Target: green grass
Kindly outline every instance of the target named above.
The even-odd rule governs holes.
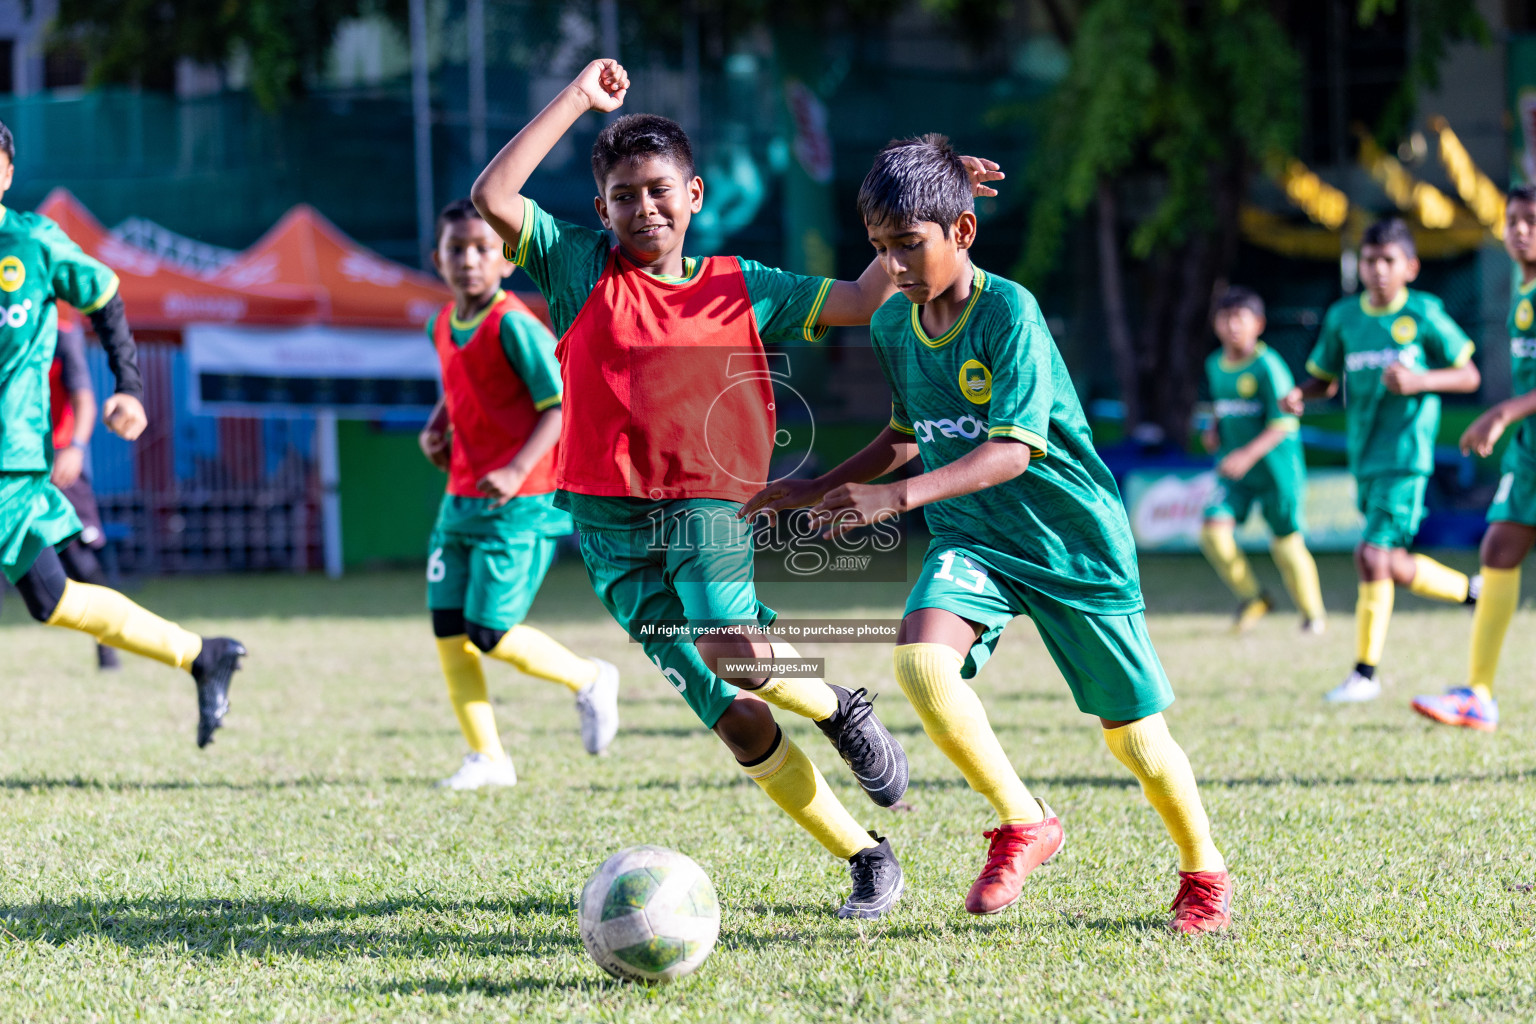
[[[1304,641],[1287,613],[1236,640],[1223,634],[1228,601],[1197,559],[1146,560],[1152,631],[1180,698],[1168,718],[1190,755],[1238,887],[1234,933],[1191,942],[1161,929],[1175,885],[1173,853],[1156,818],[1069,696],[1028,622],[1016,622],[978,686],[1023,777],[1062,814],[1069,838],[1064,856],[1032,878],[1022,903],[997,918],[970,919],[960,901],[981,861],[988,811],[926,739],[888,674],[888,647],[821,647],[836,680],[882,690],[879,708],[912,754],[911,813],[878,811],[858,793],[812,726],[786,722],[862,820],[890,835],[908,871],[908,894],[888,918],[860,925],[832,918],[847,872],[776,812],[602,613],[573,562],[556,567],[533,621],[575,647],[615,660],[625,672],[624,727],[609,758],[583,755],[566,693],[491,665],[493,692],[523,782],[499,794],[446,795],[429,787],[456,766],[463,747],[444,697],[415,574],[361,576],[341,582],[273,577],[157,581],[137,593],[146,604],[202,629],[235,632],[252,650],[227,727],[207,752],[194,748],[191,685],[165,668],[135,660],[119,675],[97,676],[86,639],[30,624],[13,596],[0,619],[0,1021],[216,1020],[997,1021],[1527,1021],[1536,1015],[1536,696],[1529,685],[1536,640],[1529,610],[1516,621],[1505,656],[1502,731],[1490,736],[1434,727],[1408,712],[1409,696],[1462,680],[1469,616],[1401,595],[1386,672],[1394,684],[1376,705],[1331,709],[1318,700],[1352,661],[1352,579],[1346,560],[1323,560],[1334,627],[1326,637]],[[608,981],[584,956],[574,921],[575,896],[588,874],[614,849],[643,841],[670,845],[696,858],[712,876],[724,905],[720,946],[696,976],[652,990]],[[793,614],[897,614],[901,588],[767,587],[766,599]]]

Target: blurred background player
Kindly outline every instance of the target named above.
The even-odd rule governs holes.
[[[609,662],[577,656],[553,638],[522,623],[554,558],[557,538],[572,532],[570,514],[554,507],[555,466],[562,419],[560,369],[555,357],[555,339],[523,304],[500,287],[514,267],[504,258],[500,239],[468,199],[445,206],[437,220],[433,264],[454,295],[426,324],[442,367],[443,394],[419,440],[424,454],[450,475],[429,546],[427,599],[449,695],[470,751],[459,770],[441,785],[459,790],[516,784],[516,769],[500,743],[480,658],[482,652],[574,692],[584,748],[594,756],[608,748],[618,728],[618,672]]]
[[[1306,400],[1333,396],[1344,382],[1349,466],[1357,481],[1358,505],[1365,518],[1364,534],[1354,553],[1359,581],[1356,615],[1357,663],[1342,684],[1325,694],[1330,702],[1357,702],[1375,699],[1381,693],[1376,671],[1382,657],[1398,584],[1408,586],[1413,594],[1452,603],[1476,603],[1477,588],[1467,576],[1424,555],[1408,551],[1423,518],[1426,486],[1434,467],[1434,448],[1441,412],[1439,393],[1471,393],[1480,386],[1480,373],[1471,360],[1474,345],[1434,296],[1407,288],[1421,269],[1412,235],[1404,221],[1393,217],[1371,225],[1362,235],[1358,273],[1365,292],[1336,301],[1325,314],[1321,335],[1306,365],[1312,378],[1288,395],[1283,407],[1299,417]]]
[[[1473,617],[1467,685],[1438,696],[1420,696],[1411,703],[1416,711],[1436,721],[1486,731],[1496,730],[1499,710],[1492,689],[1504,639],[1519,603],[1521,564],[1536,540],[1536,424],[1529,419],[1536,411],[1536,185],[1522,185],[1511,189],[1506,204],[1505,246],[1514,262],[1511,305],[1508,322],[1514,396],[1492,407],[1471,424],[1460,439],[1462,452],[1488,457],[1506,430],[1517,428],[1503,455],[1500,480],[1487,516],[1489,527],[1480,545],[1481,587]]]
[[[11,312],[0,325],[0,566],[36,621],[87,633],[100,642],[189,671],[197,684],[199,711],[197,745],[206,747],[227,712],[229,683],[246,649],[234,639],[202,637],[147,611],[119,593],[100,585],[68,579],[57,550],[82,532],[82,522],[51,478],[54,460],[48,380],[57,340],[57,301],[64,300],[88,316],[105,349],[118,391],[104,402],[101,417],[110,430],[131,441],[141,435],[148,423],[140,399],[142,384],[115,273],[87,255],[47,217],[0,207],[0,289]],[[9,129],[0,124],[0,195],[10,188],[14,175],[14,143]]]
[[[1217,301],[1213,326],[1222,346],[1206,360],[1206,373],[1216,418],[1205,439],[1208,450],[1218,452],[1218,486],[1205,512],[1199,545],[1211,565],[1240,602],[1234,617],[1234,632],[1248,629],[1273,607],[1273,598],[1262,589],[1235,537],[1235,529],[1247,519],[1256,501],[1272,533],[1271,553],[1293,602],[1301,613],[1303,632],[1321,633],[1326,625],[1317,567],[1303,536],[1306,471],[1297,418],[1281,409],[1280,403],[1296,386],[1285,361],[1259,340],[1266,324],[1263,300],[1249,288],[1231,287]]]
[[[1027,875],[1061,850],[1065,838],[1059,818],[1024,785],[996,737],[980,700],[968,682],[990,658],[1009,620],[1029,615],[1082,712],[1099,717],[1107,747],[1137,778],[1177,846],[1180,879],[1170,926],[1187,934],[1229,926],[1233,884],[1213,840],[1188,758],[1170,735],[1161,712],[1174,701],[1171,688],[1149,637],[1129,521],[1112,476],[1098,456],[1073,383],[1034,297],[1023,287],[975,268],[968,255],[978,228],[964,164],[942,135],[895,142],[881,152],[858,193],[859,210],[882,267],[900,292],[883,305],[870,325],[874,350],[892,392],[891,424],[862,451],[815,481],[782,481],[769,485],[743,509],[777,511],[809,504],[834,535],[924,506],[932,541],[906,606],[894,656],[894,673],[929,736],[998,814],[985,864],[964,903],[972,914],[994,914],[1017,902]],[[884,485],[868,484],[921,455],[923,474]]]

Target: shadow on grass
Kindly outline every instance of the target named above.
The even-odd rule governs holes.
[[[1292,786],[1303,787],[1333,787],[1367,785],[1382,786],[1517,782],[1536,778],[1536,768],[1477,774],[1473,773],[1373,777],[1304,775],[1294,773],[1263,776],[1220,778],[1199,778],[1198,783],[1203,787],[1235,788]],[[1038,776],[1026,773],[1023,778],[1032,787],[1122,789],[1139,788],[1139,782],[1129,775],[1099,776],[1076,775]],[[962,777],[942,778],[911,778],[908,790],[962,790],[970,787]]]
[[[373,989],[379,993],[406,996],[460,996],[476,994],[494,997],[504,997],[516,994],[559,991],[583,991],[599,993],[619,988],[621,983],[604,974],[594,965],[592,969],[595,976],[551,978],[523,978],[512,981],[503,981],[485,977],[458,978],[449,980],[441,979],[403,980],[391,982]]]
[[[286,899],[165,899],[42,901],[30,904],[0,905],[0,923],[14,940],[64,945],[83,939],[104,939],[126,948],[150,951],[167,946],[209,959],[290,954],[316,959],[394,956],[432,958],[451,951],[473,956],[542,956],[582,949],[574,924],[575,900],[565,892],[547,891],[508,899],[438,900],[424,895],[355,903],[312,903]],[[458,932],[441,927],[442,916],[461,917],[471,914],[489,914],[505,922],[505,930]],[[424,914],[426,921],[408,918],[392,923],[387,920],[401,914]],[[553,918],[564,926],[548,920],[521,921],[522,917]]]

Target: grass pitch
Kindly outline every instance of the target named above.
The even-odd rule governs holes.
[[[1469,615],[1400,595],[1385,672],[1391,684],[1377,704],[1333,709],[1319,700],[1351,664],[1353,576],[1345,558],[1321,560],[1334,620],[1326,638],[1301,638],[1291,614],[1276,614],[1241,639],[1224,634],[1229,602],[1201,561],[1151,558],[1142,563],[1153,634],[1180,699],[1167,716],[1200,776],[1217,837],[1238,880],[1233,934],[1190,942],[1161,928],[1175,885],[1173,852],[1154,814],[1071,699],[1027,621],[1017,621],[977,686],[1021,774],[1064,818],[1066,853],[1031,879],[1021,903],[997,918],[971,919],[960,903],[982,860],[988,809],[930,744],[889,676],[889,647],[821,646],[834,681],[881,690],[880,712],[906,744],[914,767],[909,814],[878,810],[861,795],[812,725],[780,716],[862,820],[890,836],[908,871],[908,892],[893,914],[863,926],[831,917],[847,886],[846,871],[776,811],[601,611],[574,560],[555,567],[532,621],[577,649],[610,658],[624,670],[623,729],[608,758],[583,755],[568,694],[497,664],[487,666],[502,726],[522,781],[514,791],[450,796],[430,786],[455,768],[464,748],[445,698],[416,574],[360,575],[342,582],[274,577],[158,581],[136,593],[145,604],[203,631],[231,631],[252,649],[225,729],[207,752],[195,749],[191,683],[162,667],[133,659],[120,675],[97,675],[86,639],[30,624],[13,594],[0,621],[0,1021],[359,1021],[392,1020],[818,1021],[1049,1020],[1098,1021],[1527,1021],[1536,1016],[1536,692],[1536,618],[1526,609],[1512,628],[1500,681],[1505,726],[1490,736],[1433,726],[1408,711],[1408,698],[1463,680]],[[614,849],[647,841],[684,850],[711,874],[724,904],[720,945],[695,977],[652,990],[609,981],[587,960],[576,932],[575,897],[587,876]],[[765,599],[791,615],[899,615],[901,587],[765,587]]]

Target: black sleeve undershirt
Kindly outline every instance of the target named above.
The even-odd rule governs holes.
[[[116,393],[142,398],[143,391],[135,344],[128,327],[124,302],[120,295],[114,295],[101,309],[89,315],[94,330],[106,353],[110,369],[116,381]]]

